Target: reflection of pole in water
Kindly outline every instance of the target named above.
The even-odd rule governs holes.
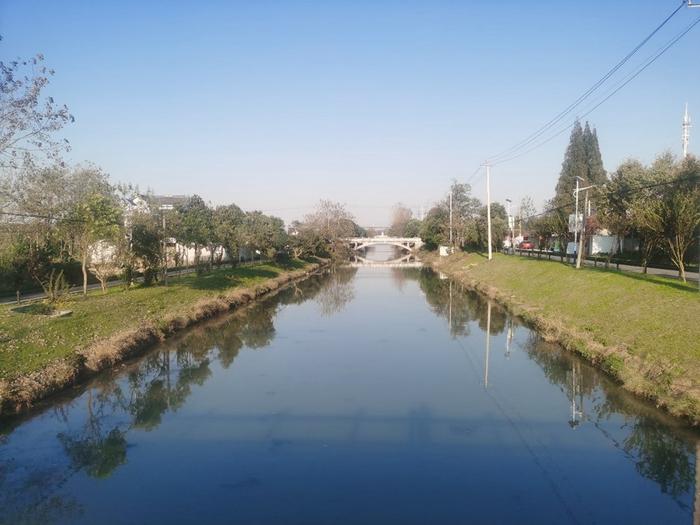
[[[488,386],[489,357],[490,343],[490,335],[491,313],[491,303],[490,299],[487,303],[487,317],[486,340],[485,365],[484,370],[484,384],[485,390]]]
[[[513,335],[512,318],[508,317],[508,326],[506,338],[506,356],[509,360],[510,356],[510,349],[512,341]]]
[[[580,380],[578,381],[580,373],[578,363],[572,363],[571,374],[572,379],[571,388],[571,417],[569,424],[572,428],[576,428],[580,423],[580,419],[583,414],[583,397],[580,385]],[[577,407],[577,401],[576,397],[578,393],[579,397],[579,402]]]
[[[695,470],[695,494],[694,501],[693,524],[696,525],[700,525],[700,439],[696,443]]]
[[[452,330],[452,282],[450,279],[449,284],[449,296],[448,317],[448,322],[450,330],[451,332]]]

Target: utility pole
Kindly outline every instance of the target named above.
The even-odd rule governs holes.
[[[574,230],[575,236],[574,243],[577,244],[578,240],[578,233],[579,223],[578,225],[579,220],[578,205],[579,183],[580,180],[584,180],[580,177],[576,176],[576,188],[574,192],[575,200],[575,211]]]
[[[452,203],[453,197],[453,191],[451,186],[449,196],[449,237],[450,253],[452,253],[453,243],[453,207]]]
[[[588,209],[588,214],[590,214],[589,206],[588,193],[588,189],[595,187],[595,185],[591,185],[580,189],[577,191],[585,191],[585,200],[584,204],[581,233],[579,237],[579,242],[577,250],[576,266],[577,270],[579,267],[580,269],[583,252],[585,234],[586,212]]]
[[[491,210],[490,187],[490,166],[487,160],[485,163],[486,173],[486,181],[487,203],[487,216],[488,258],[489,261],[492,260],[492,241],[491,218]]]
[[[510,236],[510,241],[509,252],[514,253],[513,239],[514,235],[513,226],[514,228],[514,219],[511,215],[511,199],[506,198],[507,208],[507,217]]]
[[[688,105],[686,102],[685,110],[682,127],[682,141],[683,159],[687,158],[690,132],[691,125],[691,121],[690,117],[688,113]],[[697,5],[700,7],[700,4]]]
[[[167,285],[168,268],[167,251],[166,228],[166,224],[165,211],[174,209],[172,205],[164,204],[159,207],[162,217],[162,230],[163,234],[162,247],[162,257],[164,262],[163,279],[163,284]]]

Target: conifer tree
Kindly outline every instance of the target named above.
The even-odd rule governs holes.
[[[569,143],[562,166],[562,168],[556,188],[555,202],[560,205],[571,201],[572,193],[576,185],[576,177],[586,178],[587,174],[587,155],[584,140],[584,132],[579,121],[576,121],[572,130]]]
[[[587,174],[585,177],[587,184],[600,185],[607,183],[607,178],[603,163],[598,141],[596,129],[591,130],[588,122],[586,122],[584,133],[584,144],[586,152],[587,168]]]
[[[597,185],[602,185],[608,180],[604,169],[596,131],[592,130],[588,122],[582,127],[579,121],[576,121],[572,130],[569,143],[556,189],[556,193],[554,201],[558,206],[570,203],[573,199],[573,192],[576,186],[576,177],[581,177],[580,186]],[[572,204],[570,212],[574,212]]]

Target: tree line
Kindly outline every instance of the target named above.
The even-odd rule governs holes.
[[[282,219],[257,211],[244,211],[234,203],[213,206],[197,195],[189,196],[170,206],[163,206],[152,193],[141,194],[135,186],[111,183],[107,174],[94,165],[67,166],[62,154],[70,150],[70,142],[55,136],[63,127],[75,120],[65,105],[60,105],[44,92],[55,72],[44,64],[44,57],[40,54],[30,59],[0,62],[0,289],[16,291],[18,301],[22,290],[40,286],[53,303],[68,290],[69,284],[80,281],[85,295],[91,273],[105,289],[108,280],[120,274],[128,285],[140,274],[147,285],[166,279],[168,267],[194,266],[199,273],[222,264],[226,258],[234,265],[242,252],[249,257],[269,258],[278,257],[340,256],[342,251],[341,237],[364,233],[341,204],[321,200],[317,210],[295,225],[289,236]]]
[[[531,197],[524,197],[514,215],[514,236],[527,236],[541,249],[557,251],[563,259],[569,243],[574,240],[570,217],[575,214],[575,190],[577,180],[580,188],[590,188],[579,193],[579,216],[586,215],[579,222],[584,244],[596,233],[608,233],[616,238],[616,245],[606,252],[608,264],[613,254],[624,252],[623,238],[629,237],[637,241],[638,247],[629,257],[639,262],[645,274],[650,261],[664,257],[677,268],[681,279],[686,280],[686,266],[693,255],[693,245],[697,251],[700,232],[700,162],[693,156],[679,160],[670,153],[662,153],[648,167],[633,159],[627,160],[610,174],[604,168],[596,130],[587,122],[583,126],[577,121],[573,126],[553,198],[545,202],[542,211],[538,212]],[[410,209],[399,203],[394,207],[391,226],[387,232],[391,235],[412,237],[420,235],[428,249],[450,244],[456,249],[483,250],[487,248],[487,207],[471,194],[471,186],[454,180],[446,197],[435,204],[421,221],[414,217]],[[501,203],[491,203],[492,249],[501,249],[510,234],[506,210]],[[450,232],[450,193],[452,201],[452,227]]]
[[[1,231],[0,274],[4,287],[19,291],[33,283],[39,284],[50,298],[55,298],[68,284],[67,273],[78,264],[82,278],[83,294],[87,292],[89,274],[93,273],[105,288],[108,279],[122,274],[127,283],[132,283],[138,273],[142,274],[145,284],[151,284],[165,278],[166,267],[194,266],[200,273],[223,263],[226,255],[230,263],[236,264],[241,248],[260,257],[272,258],[285,248],[287,237],[282,220],[259,211],[245,212],[235,204],[211,206],[196,194],[165,210],[151,194],[140,195],[137,189],[130,186],[111,184],[107,175],[97,167],[50,167],[24,169],[5,179],[8,194]],[[193,248],[193,260],[187,260],[189,250],[180,250],[179,246]]]
[[[681,279],[686,280],[685,268],[700,233],[700,162],[693,156],[678,160],[671,152],[662,153],[648,166],[635,159],[626,160],[611,174],[603,169],[596,132],[586,122],[585,129],[577,122],[572,131],[553,199],[547,201],[541,214],[533,211],[523,217],[525,227],[541,248],[564,251],[574,235],[570,230],[569,217],[575,213],[575,199],[573,193],[578,179],[580,187],[591,187],[588,191],[579,194],[580,233],[585,241],[598,232],[605,230],[616,238],[616,246],[606,252],[608,262],[614,253],[624,252],[623,239],[629,237],[638,241],[638,248],[631,256],[639,261],[645,273],[653,258],[666,257],[677,268]],[[591,204],[585,206],[586,196]]]

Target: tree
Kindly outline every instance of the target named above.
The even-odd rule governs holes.
[[[57,105],[52,98],[43,96],[43,92],[55,72],[44,64],[43,54],[38,54],[31,59],[0,62],[0,168],[31,167],[41,155],[49,160],[56,161],[61,151],[68,149],[68,140],[58,141],[53,138],[53,133],[74,120],[67,107]]]
[[[647,185],[640,191],[640,195],[634,200],[632,214],[635,225],[645,236],[660,239],[665,250],[678,270],[680,278],[686,283],[685,264],[685,255],[695,239],[697,229],[700,225],[700,190],[697,183],[700,178],[700,163],[692,157],[680,164],[676,162],[671,154],[665,154],[658,157],[649,169],[650,179],[660,181],[655,186]]]
[[[242,245],[248,247],[251,251],[256,252],[264,253],[269,257],[274,256],[278,249],[282,249],[286,243],[287,236],[284,227],[284,223],[280,218],[265,215],[260,210],[246,213],[241,226],[241,241]]]
[[[401,203],[397,203],[394,207],[392,213],[392,222],[388,232],[390,236],[402,237],[406,236],[405,230],[409,222],[413,216],[412,210]]]
[[[293,233],[289,235],[289,243],[292,256],[297,259],[309,256],[324,254],[325,246],[325,241],[316,230],[298,221],[292,222]]]
[[[355,224],[353,215],[347,210],[343,204],[327,200],[321,200],[313,213],[306,216],[303,221],[304,227],[313,231],[324,242],[324,251],[333,258],[339,259],[347,256],[346,247],[341,239],[355,236],[358,231],[358,226]]]
[[[435,206],[429,210],[422,224],[420,235],[427,249],[432,250],[436,249],[439,245],[443,245],[447,244],[449,237],[449,211],[443,206]]]
[[[526,196],[521,199],[520,205],[518,211],[518,220],[521,231],[522,230],[528,231],[531,227],[531,217],[536,214],[536,208],[533,200],[531,196]]]
[[[596,129],[591,129],[588,122],[586,122],[583,134],[584,148],[586,159],[586,175],[584,177],[588,184],[597,185],[604,185],[607,181],[607,175],[603,163],[598,140]]]
[[[460,183],[455,180],[452,183],[450,190],[452,197],[452,213],[453,235],[453,243],[457,246],[463,249],[470,245],[478,245],[478,237],[477,224],[480,212],[481,202],[476,198],[471,196],[471,185],[464,183]],[[443,205],[447,211],[448,229],[449,227],[449,194],[443,203]]]
[[[644,180],[646,176],[645,168],[641,163],[635,160],[628,160],[618,167],[607,184],[601,188],[597,202],[597,217],[600,224],[617,237],[617,252],[621,251],[620,240],[634,229],[633,222],[630,210],[634,197],[632,190],[639,182]],[[608,263],[612,254],[612,249],[608,256]]]
[[[130,219],[130,250],[125,251],[126,259],[123,264],[127,274],[125,280],[130,281],[128,274],[132,273],[134,266],[138,265],[143,273],[145,286],[152,284],[156,278],[161,261],[161,250],[163,238],[163,233],[156,216],[150,213],[134,213]]]
[[[404,237],[420,237],[420,231],[422,226],[422,222],[419,219],[413,218],[406,223],[404,230]]]
[[[231,264],[234,265],[238,258],[239,249],[241,245],[241,229],[245,219],[245,214],[239,207],[234,204],[223,206],[219,206],[214,210],[213,217],[213,236],[216,242],[223,247],[230,259]]]
[[[119,259],[117,255],[117,250],[116,246],[103,240],[101,240],[91,247],[91,253],[89,257],[89,270],[96,276],[100,283],[101,289],[105,293],[108,280],[120,273],[121,267]]]
[[[561,204],[561,201],[556,197],[545,204],[545,213],[549,226],[550,232],[557,237],[557,242],[559,245],[560,256],[562,261],[566,252],[569,233],[569,208],[567,204]]]
[[[112,187],[108,184],[106,176],[100,170],[92,168],[76,170],[71,177],[71,203],[66,215],[61,222],[67,233],[81,266],[83,277],[83,295],[87,295],[88,267],[93,249],[93,245],[99,241],[115,239],[121,232],[121,228],[123,223],[121,210]]]
[[[491,210],[492,248],[496,250],[501,248],[508,231],[507,214],[505,207],[501,204],[495,202],[491,204]],[[479,218],[477,221],[477,237],[476,246],[485,250],[488,246],[487,206],[482,206],[479,212]]]
[[[179,238],[183,243],[193,245],[195,252],[195,265],[198,272],[201,272],[201,252],[202,246],[210,243],[213,235],[212,229],[213,225],[212,216],[212,211],[200,196],[194,195],[183,204],[176,208],[179,218],[179,229],[178,234]]]
[[[661,209],[667,250],[674,264],[678,269],[680,278],[686,283],[685,264],[685,255],[697,236],[697,230],[700,225],[700,163],[694,158],[689,158],[680,166],[674,179],[674,184],[669,186],[665,193]]]
[[[558,206],[562,206],[566,215],[573,213],[574,209],[572,198],[576,185],[577,178],[582,179],[579,186],[602,185],[607,180],[598,143],[597,132],[591,129],[587,121],[584,129],[577,119],[571,132],[569,144],[566,151],[559,179],[556,186],[554,203]]]
[[[29,277],[27,273],[30,247],[29,243],[25,236],[14,234],[11,232],[4,232],[0,238],[0,275],[3,285],[9,287],[15,291],[18,303],[19,303],[21,291],[22,287]]]

